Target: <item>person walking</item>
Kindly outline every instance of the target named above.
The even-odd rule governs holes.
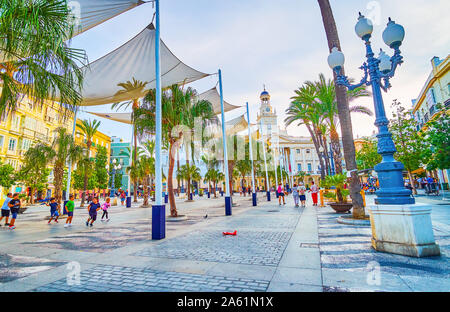
[[[283,205],[285,205],[285,196],[284,198],[285,194],[284,189],[281,182],[280,182],[278,186],[277,190],[279,197],[278,196],[279,201],[279,205],[281,205],[281,198],[283,201]]]
[[[296,184],[294,184],[292,189],[292,193],[294,201],[294,203],[295,207],[299,207],[299,195],[298,188]]]
[[[9,223],[8,223],[10,215],[10,208],[8,204],[12,199],[12,193],[8,193],[7,196],[4,201],[1,208],[1,212],[0,223],[2,219],[5,218],[5,226],[9,226]],[[0,225],[1,227],[1,223]]]
[[[74,196],[72,193],[69,197],[69,201],[65,204],[67,205],[65,206],[68,214],[68,216],[66,220],[66,225],[65,223],[64,227],[70,227],[72,226],[72,222],[74,211],[75,206],[74,201]]]
[[[108,197],[107,197],[105,202],[103,203],[101,207],[103,211],[103,214],[101,218],[101,221],[103,221],[103,219],[106,215],[106,221],[108,222],[110,220],[108,214],[108,210],[111,206],[110,202],[110,198]]]
[[[12,200],[8,203],[9,208],[10,206],[11,216],[12,218],[9,227],[10,230],[14,230],[16,228],[15,225],[15,221],[17,218],[21,205],[21,201],[19,198],[19,193],[14,193]]]
[[[306,188],[301,181],[298,187],[299,199],[303,208],[304,207],[306,206],[306,198],[305,191],[306,193]]]
[[[126,200],[126,195],[124,191],[122,191],[120,195],[121,205],[124,206],[125,198]]]
[[[50,218],[48,222],[49,225],[53,219],[54,217],[55,219],[53,220],[57,223],[58,223],[59,211],[59,203],[57,203],[55,198],[53,196],[50,200],[50,203],[46,203],[46,206],[50,206]]]
[[[313,206],[317,206],[318,204],[318,197],[319,189],[315,184],[312,180],[310,190],[313,202]]]

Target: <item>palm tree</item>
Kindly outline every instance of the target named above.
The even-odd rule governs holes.
[[[350,193],[353,205],[353,218],[361,219],[365,217],[365,213],[362,195],[360,193],[360,185],[357,170],[356,155],[353,137],[352,125],[346,89],[345,87],[337,84],[337,75],[333,70],[336,93],[336,98],[341,129],[344,152],[344,156],[347,170],[351,173],[350,184]],[[329,53],[335,47],[341,51],[340,42],[335,21],[329,0],[318,0],[329,48]],[[341,73],[345,76],[344,68],[342,66]]]
[[[236,168],[242,178],[240,185],[242,185],[246,184],[245,178],[247,174],[251,173],[251,163],[249,159],[244,159],[236,162]],[[244,195],[245,197],[245,192]]]
[[[201,177],[200,172],[200,168],[199,168],[194,165],[186,165],[188,164],[181,166],[179,170],[177,172],[177,177],[181,179],[183,179],[187,181],[187,188],[189,192],[190,188],[192,181],[197,181],[202,178]],[[187,201],[191,201],[189,196],[187,200]]]
[[[81,120],[80,124],[77,123],[76,126],[81,132],[77,133],[85,136],[86,151],[85,162],[90,159],[90,150],[93,143],[92,139],[97,132],[101,122],[94,119],[93,121],[89,120]],[[88,173],[85,169],[84,180],[83,193],[81,201],[80,207],[83,207],[88,184]]]
[[[67,128],[61,127],[55,130],[56,134],[57,134],[53,141],[52,148],[55,154],[52,160],[54,167],[54,175],[55,197],[57,202],[61,204],[63,183],[64,169],[68,160],[71,164],[81,159],[83,154],[84,150],[81,146],[75,144],[73,136],[67,132]]]
[[[318,81],[312,82],[309,81],[305,83],[312,85],[317,91],[315,102],[318,107],[318,111],[322,116],[326,131],[330,136],[332,152],[335,164],[336,171],[337,175],[342,173],[340,144],[339,135],[337,131],[339,120],[338,110],[336,100],[336,94],[334,82],[330,79],[328,81],[322,73],[320,73]],[[366,86],[362,86],[347,92],[349,101],[362,97],[371,95],[366,89]],[[373,114],[371,110],[363,106],[358,105],[354,105],[349,108],[350,113],[356,112],[372,116]],[[325,155],[328,155],[328,148],[325,140],[323,140],[324,144]]]
[[[199,117],[205,124],[214,117],[213,109],[211,103],[207,101],[195,101],[194,99],[196,94],[195,90],[191,88],[183,89],[177,85],[172,85],[163,92],[162,97],[162,126],[163,140],[167,145],[167,149],[169,152],[169,165],[167,182],[171,216],[178,217],[173,189],[173,178],[175,159],[175,154],[178,142],[183,133],[179,130],[179,126],[188,124],[195,117]],[[136,109],[134,119],[136,127],[136,131],[141,133],[145,131],[152,133],[155,131],[155,89],[149,91],[142,103],[141,108]]]
[[[120,83],[117,85],[123,89],[118,91],[116,94],[117,95],[125,94],[131,92],[138,92],[140,95],[148,83],[149,82],[143,82],[136,80],[133,76],[132,81],[128,81],[124,83]],[[132,104],[133,116],[137,108],[139,108],[139,98],[135,98],[130,101],[115,103],[112,105],[112,109],[116,109],[118,110],[123,109],[127,109]],[[134,128],[133,135],[134,145],[133,164],[137,162],[137,136],[136,127],[134,124]],[[137,202],[137,191],[136,193],[137,188],[136,181],[134,184],[134,202]]]
[[[18,100],[25,95],[36,100],[36,103],[40,103],[44,100],[57,97],[59,102],[68,104],[68,109],[73,109],[81,100],[80,90],[82,85],[83,75],[80,65],[87,63],[87,57],[83,50],[71,48],[64,42],[73,35],[73,22],[72,15],[64,0],[3,0],[1,4],[0,17],[0,83],[2,87],[0,94],[0,114],[8,110],[15,110]]]
[[[143,156],[145,152],[145,150],[141,147],[135,148],[134,147],[132,151],[128,146],[125,150],[120,152],[119,155],[121,156],[125,156],[129,159],[134,159],[130,166],[134,166],[138,169],[138,163],[142,155]],[[131,181],[133,182],[134,194],[137,195],[138,176],[135,176],[135,178],[130,177]],[[137,202],[137,199],[135,195],[134,202]]]

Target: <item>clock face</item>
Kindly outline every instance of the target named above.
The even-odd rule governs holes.
[[[266,109],[266,112],[270,112],[270,108],[268,106]]]

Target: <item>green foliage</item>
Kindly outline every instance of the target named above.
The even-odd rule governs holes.
[[[7,164],[1,164],[1,161],[0,163],[0,186],[6,189],[9,189],[14,183],[14,169],[11,165]]]
[[[90,190],[95,188],[96,186],[96,178],[94,174],[93,175],[94,161],[88,158],[84,158],[79,161],[78,160],[77,168],[73,173],[73,185],[75,189],[80,190],[84,190],[84,180],[85,174],[88,178],[88,182],[86,190]]]
[[[377,143],[375,139],[368,137],[362,139],[366,141],[363,145],[361,150],[356,153],[356,157],[357,165],[359,170],[372,169],[374,168],[374,166],[381,162],[382,158],[380,154],[378,154],[377,149]]]
[[[107,152],[106,148],[101,146],[97,148],[97,154],[95,158],[94,165],[94,172],[96,180],[97,187],[100,189],[107,189],[108,187],[108,171],[106,167],[108,161]]]
[[[336,174],[338,175],[330,176],[326,176],[325,180],[323,181],[321,185],[327,188],[329,188],[333,186],[336,188],[336,193],[337,201],[340,203],[346,202],[346,198],[343,194],[344,184],[345,184],[347,179],[346,175],[342,174]]]
[[[441,170],[450,168],[450,116],[448,112],[444,111],[437,119],[430,122],[429,127],[426,133],[428,137],[427,136],[427,141],[431,146],[432,156],[431,154],[430,160],[427,166],[427,170],[441,169]]]
[[[84,51],[71,48],[65,43],[73,34],[73,16],[67,6],[67,2],[62,0],[2,0],[0,12],[0,69],[0,83],[2,87],[0,94],[0,114],[7,110],[14,110],[19,99],[24,95],[36,99],[39,104],[43,100],[58,97],[60,102],[68,104],[71,109],[81,101],[80,89],[82,85],[83,73],[80,67],[87,63],[87,57]]]
[[[30,148],[25,154],[23,165],[20,171],[18,172],[16,177],[18,181],[22,182],[29,187],[34,191],[36,190],[39,191],[47,189],[48,185],[48,178],[51,170],[46,167],[55,154],[51,147],[42,143],[38,143],[33,147]]]
[[[421,132],[417,132],[416,123],[409,111],[406,111],[404,107],[401,106],[401,103],[394,100],[392,106],[394,110],[393,117],[390,121],[390,130],[392,134],[392,138],[395,144],[397,151],[395,154],[395,158],[404,164],[406,170],[410,172],[420,168],[422,164],[427,164],[431,153],[430,147],[428,143]]]

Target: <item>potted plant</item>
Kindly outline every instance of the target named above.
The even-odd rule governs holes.
[[[335,191],[334,198],[337,202],[330,202],[329,205],[338,213],[348,213],[352,207],[352,203],[347,203],[347,198],[349,191],[344,189],[344,185],[347,179],[345,175],[342,174],[338,174],[333,176],[326,176],[324,184],[331,187],[335,187]]]

